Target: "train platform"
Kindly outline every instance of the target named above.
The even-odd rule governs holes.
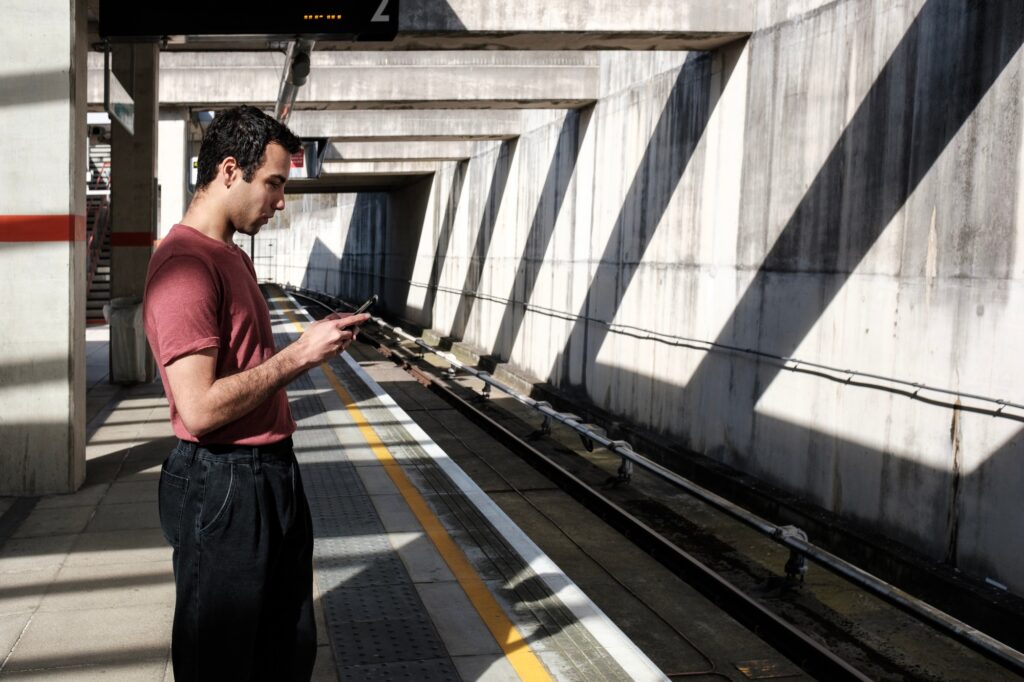
[[[346,354],[299,378],[288,389],[298,430],[293,437],[313,515],[316,538],[314,557],[319,648],[314,679],[517,680],[665,680],[661,672],[392,399],[355,359]],[[0,679],[173,680],[169,662],[173,588],[169,549],[160,531],[156,496],[160,465],[173,446],[166,401],[159,383],[119,391],[103,381],[104,327],[90,328],[89,420],[87,482],[75,494],[35,498],[0,498]],[[309,318],[293,300],[281,295],[269,301],[279,347],[298,337]]]

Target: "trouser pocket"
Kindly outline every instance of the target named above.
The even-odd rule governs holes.
[[[181,523],[184,504],[189,485],[189,478],[168,470],[172,467],[173,455],[162,464],[158,488],[158,508],[161,530],[166,540],[173,548],[178,549],[181,537]]]
[[[230,507],[236,487],[235,465],[230,462],[214,462],[207,460],[202,462],[204,474],[203,479],[203,501],[198,524],[199,535],[205,535],[214,530],[225,521],[229,514]]]

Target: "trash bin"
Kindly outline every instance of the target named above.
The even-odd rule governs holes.
[[[110,379],[112,383],[123,384],[141,383],[147,381],[148,345],[144,330],[142,315],[143,306],[139,297],[123,297],[111,299],[109,306],[108,317],[110,325]]]

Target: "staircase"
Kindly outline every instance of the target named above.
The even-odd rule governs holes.
[[[91,173],[88,184],[87,201],[87,277],[88,291],[86,307],[86,324],[104,324],[103,307],[110,299],[110,268],[111,258],[110,235],[110,206],[109,202],[110,188],[110,144],[96,144],[89,147],[89,166]]]

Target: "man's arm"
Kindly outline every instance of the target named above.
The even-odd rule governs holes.
[[[165,367],[177,410],[186,429],[197,437],[210,432],[246,415],[302,373],[345,350],[358,334],[358,325],[368,319],[369,314],[343,317],[339,314],[334,314],[311,325],[300,338],[260,365],[228,377],[216,378],[217,348],[206,348],[180,358]]]

